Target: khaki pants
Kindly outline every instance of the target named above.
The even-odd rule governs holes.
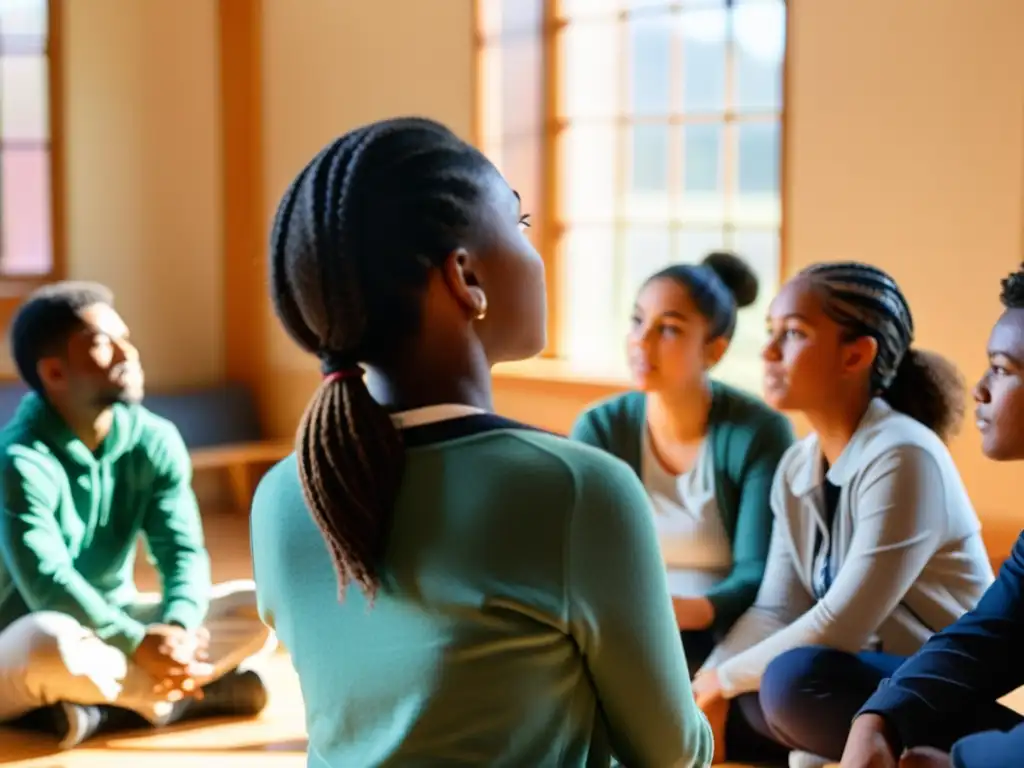
[[[61,701],[85,704],[111,704],[134,711],[154,723],[168,713],[172,705],[166,698],[153,693],[154,680],[117,649],[105,643],[67,614],[43,611],[24,616],[0,632],[0,722],[15,719],[33,709]],[[244,580],[224,583],[213,587],[206,626],[210,634],[209,659],[215,670],[210,678],[197,682],[205,684],[272,651],[276,643],[273,633],[258,619],[253,581]],[[136,619],[146,624],[158,621],[161,595],[145,594],[127,611]]]

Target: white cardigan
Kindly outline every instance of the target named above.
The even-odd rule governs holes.
[[[789,649],[818,644],[852,652],[869,649],[910,656],[932,635],[974,607],[994,577],[980,533],[980,525],[951,456],[939,437],[918,422],[875,398],[837,462],[829,469],[828,480],[842,489],[835,512],[833,552],[834,579],[820,602],[814,597],[815,545],[819,533],[828,552],[831,534],[823,523],[823,460],[816,435],[811,435],[788,449],[777,469],[771,494],[774,522],[765,575],[754,604],[739,620],[703,666],[716,669],[726,698],[757,690],[768,662]]]

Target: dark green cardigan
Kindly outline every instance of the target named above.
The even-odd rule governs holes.
[[[764,574],[773,520],[769,497],[775,471],[783,454],[794,441],[793,430],[788,419],[751,395],[713,380],[711,409],[709,416],[709,438],[712,452],[717,506],[733,548],[733,568],[729,575],[706,595],[715,608],[714,630],[724,633],[753,602]],[[580,416],[570,433],[572,438],[605,450],[623,460],[640,476],[643,431],[646,427],[646,394],[631,392],[593,405]]]

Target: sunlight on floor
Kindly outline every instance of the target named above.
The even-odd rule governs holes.
[[[272,696],[267,709],[258,719],[246,721],[209,720],[181,726],[157,733],[129,733],[99,738],[69,753],[55,753],[47,740],[0,730],[0,765],[24,768],[136,768],[141,762],[147,768],[177,768],[186,763],[217,768],[297,768],[306,764],[306,744],[302,706],[298,684],[286,654],[278,653],[270,660],[265,671]]]
[[[102,737],[68,753],[54,752],[50,741],[0,729],[0,765],[12,768],[137,768],[141,764],[148,768],[181,768],[184,764],[207,768],[303,768],[306,764],[306,742],[300,689],[287,655],[279,651],[267,663],[266,675],[271,694],[269,707],[258,719],[247,721],[210,720],[181,726],[157,733],[149,732]],[[213,514],[205,516],[207,539],[214,552],[215,579],[219,581],[250,576],[247,520],[242,515]],[[1024,714],[1024,688],[1001,700],[1008,706]],[[141,587],[153,585],[153,575],[143,566],[138,574]]]

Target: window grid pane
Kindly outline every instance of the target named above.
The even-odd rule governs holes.
[[[53,266],[52,203],[52,163],[49,143],[51,132],[49,68],[49,2],[45,0],[0,0],[0,276],[32,277],[49,274]]]
[[[741,314],[734,344],[718,372],[743,386],[757,386],[764,308],[779,283],[779,263],[782,76],[785,47],[785,0],[559,0],[545,32],[555,54],[557,110],[539,123],[555,172],[558,204],[547,223],[555,244],[562,355],[584,366],[623,365],[622,339],[636,288],[647,275],[671,261],[697,262],[713,249],[730,247],[744,257],[759,275],[762,288],[757,305]],[[494,158],[521,166],[513,146],[529,139],[514,128],[516,99],[509,99],[508,67],[515,45],[508,17],[509,0],[482,0],[484,145]]]
[[[0,211],[2,226],[2,270],[5,275],[29,276],[48,273],[52,263],[50,205],[50,159],[48,149],[6,149],[0,153],[0,184],[5,192]]]
[[[45,142],[49,137],[48,60],[44,55],[0,55],[0,141],[24,141]]]
[[[40,40],[45,40],[47,33],[49,3],[45,0],[0,0],[0,38],[6,43],[14,39],[23,40],[29,39]]]
[[[759,354],[765,305],[779,284],[781,81],[785,9],[782,1],[660,3],[641,0],[609,0],[593,5],[563,1],[559,37],[571,39],[584,28],[604,28],[607,41],[612,20],[618,24],[625,56],[603,56],[604,68],[611,59],[618,72],[603,74],[607,86],[600,106],[580,107],[593,83],[601,63],[589,64],[577,48],[573,65],[563,70],[558,156],[560,161],[563,298],[563,351],[568,358],[585,365],[623,365],[622,335],[635,291],[646,276],[671,261],[697,262],[716,247],[736,250],[758,273],[762,287],[757,305],[742,313],[733,345],[718,373],[742,386],[757,388],[760,376]],[[614,308],[617,318],[593,318],[594,306]]]

